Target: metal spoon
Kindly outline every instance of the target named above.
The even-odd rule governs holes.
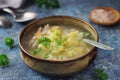
[[[112,50],[115,49],[107,45],[97,42],[94,41],[89,39],[83,39],[84,42],[85,40],[85,42],[97,47],[105,50]]]
[[[12,10],[8,8],[5,8],[2,10],[9,13],[13,16],[14,20],[14,21],[19,22],[24,22],[32,20],[36,18],[37,16],[37,14],[33,12],[27,12],[20,14],[22,13],[17,14]]]
[[[12,26],[11,22],[7,19],[8,18],[4,16],[0,16],[0,26],[4,27],[9,28]]]

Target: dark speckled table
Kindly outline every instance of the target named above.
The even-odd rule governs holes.
[[[0,80],[90,80],[93,76],[93,69],[96,68],[104,69],[107,74],[108,72],[109,77],[108,80],[120,80],[120,22],[115,25],[106,27],[107,26],[103,26],[97,25],[91,22],[90,21],[88,18],[88,14],[91,9],[97,6],[109,6],[118,9],[120,12],[120,0],[59,0],[61,5],[61,8],[57,9],[40,9],[33,5],[30,1],[26,4],[25,9],[28,11],[33,11],[39,14],[37,18],[42,18],[47,16],[56,15],[64,15],[73,16],[79,18],[81,18],[88,22],[94,26],[98,32],[99,36],[99,42],[103,42],[108,44],[115,48],[113,51],[107,51],[99,49],[98,50],[98,55],[95,61],[87,68],[83,71],[76,74],[70,77],[66,78],[61,78],[59,79],[55,78],[47,77],[27,67],[22,61],[19,54],[18,40],[18,36],[23,27],[29,23],[30,22],[24,23],[20,23],[14,22],[12,17],[8,14],[6,13],[0,12],[0,15],[4,15],[8,17],[11,21],[13,25],[12,28],[7,29],[3,28],[0,27],[0,53],[2,53],[7,54],[10,59],[10,63],[9,67],[5,68],[4,69],[0,68]],[[15,41],[14,49],[13,47],[11,50],[5,46],[3,40],[6,37],[12,37]]]

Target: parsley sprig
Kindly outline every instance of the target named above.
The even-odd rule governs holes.
[[[14,45],[14,40],[12,38],[8,37],[7,36],[4,40],[5,45],[10,48]]]
[[[6,57],[8,56],[4,54],[0,54],[0,67],[4,67],[8,66],[9,62],[10,62],[8,57]]]
[[[58,0],[35,0],[35,3],[40,9],[44,4],[46,8],[59,8],[60,7],[59,2]]]
[[[95,77],[95,79],[93,80],[107,80],[108,78],[108,74],[103,71],[104,70],[98,69],[94,69]]]

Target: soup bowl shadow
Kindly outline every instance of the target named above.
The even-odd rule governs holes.
[[[75,73],[80,71],[84,69],[90,64],[93,62],[96,57],[97,53],[97,48],[95,47],[91,48],[93,49],[89,51],[91,52],[86,53],[82,56],[71,60],[60,61],[48,60],[37,58],[29,53],[27,49],[29,49],[29,46],[28,48],[27,43],[31,37],[37,30],[40,26],[43,26],[47,24],[54,25],[60,25],[69,26],[67,27],[71,26],[75,26],[86,29],[87,30],[93,35],[95,41],[98,41],[98,35],[94,27],[85,21],[81,19],[68,16],[49,16],[51,17],[47,17],[40,19],[36,20],[25,26],[23,30],[21,32],[19,36],[19,40],[20,54],[21,58],[26,65],[32,69],[37,71],[45,75],[54,76],[67,76]]]

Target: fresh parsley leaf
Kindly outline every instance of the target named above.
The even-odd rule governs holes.
[[[72,49],[72,46],[67,46],[67,48]]]
[[[61,39],[55,39],[55,41],[57,45],[57,46],[61,46],[62,44],[60,40]]]
[[[35,55],[40,53],[41,50],[42,52],[42,48],[40,48],[36,49],[33,53],[34,55],[35,53]]]
[[[61,56],[58,57],[59,60],[63,60],[63,57]]]
[[[98,80],[107,80],[108,78],[108,74],[103,71],[104,70],[98,69],[96,69],[94,70],[95,76],[97,79]]]
[[[60,38],[62,36],[58,33],[56,33],[56,36]]]
[[[40,8],[44,5],[47,7],[45,8],[59,8],[60,7],[59,2],[58,0],[35,0],[35,4]]]
[[[45,60],[46,59],[49,58],[49,54],[48,53],[44,55]]]
[[[35,3],[39,8],[43,6],[41,5],[44,5],[46,2],[46,0],[35,0]]]
[[[12,38],[8,37],[7,36],[4,40],[4,42],[6,46],[11,48],[14,44],[14,40]]]
[[[50,39],[44,36],[43,36],[38,39],[38,43],[47,42],[51,42]]]
[[[44,45],[42,46],[48,47],[50,45],[51,41],[50,39],[44,36],[43,36],[38,39],[38,43]]]
[[[57,39],[56,37],[55,41],[57,45],[58,46],[62,45],[61,36],[59,33],[56,33]]]
[[[46,4],[44,5],[48,8],[59,8],[60,6],[58,0],[47,0]]]
[[[63,44],[66,40],[67,42],[67,38],[63,38],[65,39],[62,39]]]
[[[8,57],[6,57],[8,56],[4,54],[0,54],[0,67],[7,67],[9,63],[10,62]]]
[[[83,32],[83,37],[86,37],[91,34],[88,32]]]

